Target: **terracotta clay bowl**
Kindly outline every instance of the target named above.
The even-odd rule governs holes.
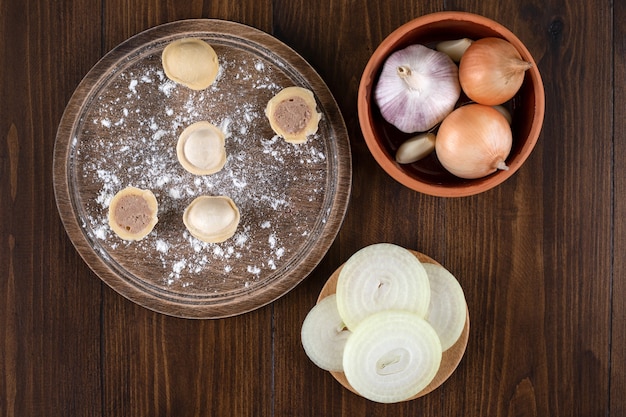
[[[393,178],[410,189],[427,194],[444,197],[460,197],[474,195],[496,187],[515,173],[522,165],[536,145],[543,123],[545,108],[544,89],[540,73],[534,60],[527,48],[513,33],[500,24],[483,16],[462,12],[439,12],[418,17],[395,30],[377,48],[364,69],[358,92],[358,112],[361,129],[368,148],[379,165]],[[512,115],[513,147],[506,161],[509,170],[496,172],[486,177],[471,180],[458,178],[445,170],[438,160],[435,153],[413,164],[401,165],[395,162],[394,156],[401,143],[415,135],[401,132],[383,119],[373,98],[372,93],[386,58],[395,51],[416,43],[432,46],[441,41],[463,38],[477,39],[488,37],[498,37],[508,40],[518,51],[523,59],[534,64],[526,73],[524,83],[514,98],[506,103]]]

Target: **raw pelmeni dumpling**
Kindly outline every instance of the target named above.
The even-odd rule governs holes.
[[[108,221],[111,228],[121,239],[132,241],[141,240],[151,232],[158,221],[157,213],[158,209],[158,205],[155,195],[149,190],[144,190],[133,187],[127,187],[116,194],[111,200],[109,206]]]
[[[162,63],[164,71],[167,77],[176,82],[194,90],[203,90],[210,86],[216,80],[219,70],[219,64],[217,55],[213,48],[206,42],[198,38],[184,38],[174,41],[165,47],[162,54]]]
[[[293,86],[282,90],[271,99],[267,104],[265,113],[274,132],[288,142],[293,143],[303,143],[307,141],[307,137],[316,133],[321,116],[316,109],[316,102],[313,94],[309,89]]]
[[[202,121],[193,124],[187,127],[180,135],[176,148],[178,160],[185,169],[195,175],[206,175],[215,173],[221,170],[225,164],[227,157],[225,147],[225,138],[223,133],[219,128],[208,122]]]
[[[191,202],[184,212],[183,217],[183,222],[191,235],[200,240],[210,243],[219,243],[228,239],[234,235],[240,220],[240,212],[233,200],[225,196],[200,196]]]

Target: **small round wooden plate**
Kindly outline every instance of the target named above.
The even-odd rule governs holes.
[[[452,374],[460,362],[465,352],[469,337],[469,331],[470,323],[468,310],[465,326],[461,335],[455,344],[447,350],[443,352],[441,364],[437,374],[431,383],[425,388],[410,399],[411,400],[421,397],[431,392],[443,384]],[[341,265],[331,276],[327,281],[321,291],[318,298],[318,302],[330,295],[335,293],[338,278],[343,265]],[[330,371],[330,374],[343,386],[355,394],[359,395],[350,384],[343,372],[335,371]],[[421,262],[428,263],[439,264],[437,261],[422,253],[415,251],[411,251]]]
[[[323,80],[306,61],[286,45],[262,31],[233,22],[205,19],[180,21],[158,26],[128,39],[103,57],[87,74],[70,99],[58,129],[54,153],[54,183],[57,206],[70,239],[91,269],[107,284],[127,298],[147,308],[169,315],[190,318],[216,318],[237,315],[270,303],[293,288],[317,266],[336,237],[348,205],[352,172],[349,139],[339,108]],[[267,102],[283,88],[296,85],[313,91],[321,117],[318,131],[305,144],[291,145],[274,134],[264,113]],[[161,63],[162,51],[171,41],[193,36],[209,42],[219,57],[220,71],[214,85],[202,91],[193,91],[166,78]],[[129,185],[153,191],[159,203],[158,222],[151,234],[138,242],[125,242],[112,232],[107,223],[108,203],[115,193]],[[176,143],[181,132],[192,123],[205,120],[219,127],[226,135],[227,164],[219,173],[198,177],[184,170],[176,158]],[[199,195],[226,195],[234,200],[242,216],[234,237],[220,244],[206,244],[190,236],[182,221],[183,210]]]

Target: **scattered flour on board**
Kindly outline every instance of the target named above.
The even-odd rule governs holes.
[[[293,249],[287,242],[295,236],[309,236],[314,226],[314,213],[292,213],[297,220],[301,214],[303,219],[288,230],[280,226],[282,217],[294,209],[294,199],[311,202],[324,198],[326,156],[323,141],[316,134],[305,144],[293,146],[272,133],[259,134],[259,126],[266,125],[264,107],[268,99],[287,85],[280,85],[271,77],[272,65],[255,58],[250,61],[222,60],[216,83],[205,91],[193,92],[166,78],[156,58],[147,64],[130,67],[119,74],[116,87],[126,92],[111,101],[101,97],[93,117],[93,127],[85,126],[85,137],[93,130],[93,140],[73,140],[77,157],[88,155],[82,162],[83,181],[99,185],[88,212],[86,228],[102,246],[101,251],[132,250],[140,256],[150,253],[164,270],[160,284],[190,286],[210,271],[227,279],[231,274],[248,275],[239,284],[246,288],[254,284],[259,277],[281,267],[281,263]],[[219,127],[226,136],[227,164],[223,170],[211,176],[192,176],[179,166],[176,156],[175,143],[181,129],[198,120],[207,120]],[[205,195],[230,195],[240,208],[242,219],[236,234],[230,239],[220,244],[212,244],[199,241],[188,233],[178,218],[186,206],[194,197]],[[113,196],[127,185],[152,190],[159,201],[159,223],[148,237],[138,242],[122,242],[108,227],[107,210]],[[260,91],[258,102],[246,99],[250,89]],[[227,115],[222,113],[222,103],[235,103]],[[233,82],[246,88],[245,92],[230,87]],[[289,187],[302,182],[306,187]],[[146,99],[157,96],[157,100]]]

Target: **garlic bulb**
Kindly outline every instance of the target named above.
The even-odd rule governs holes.
[[[445,118],[453,109],[460,95],[461,90],[458,78],[458,69],[449,56],[444,53],[433,50],[425,46],[416,44],[394,52],[386,59],[374,91],[374,98],[385,120],[403,132],[410,133],[428,130]]]
[[[490,37],[477,40],[466,50],[460,62],[459,71],[459,79],[463,90],[470,99],[478,103],[488,105],[498,105],[510,100],[520,88],[523,82],[526,70],[532,67],[531,63],[523,60],[518,52],[512,44],[504,39]]]
[[[490,106],[478,104],[469,104],[455,110],[445,118],[439,128],[435,145],[435,150],[439,160],[446,170],[458,177],[468,179],[480,178],[490,174],[499,169],[508,170],[505,161],[510,152],[512,145],[512,131],[506,118],[497,110]]]

